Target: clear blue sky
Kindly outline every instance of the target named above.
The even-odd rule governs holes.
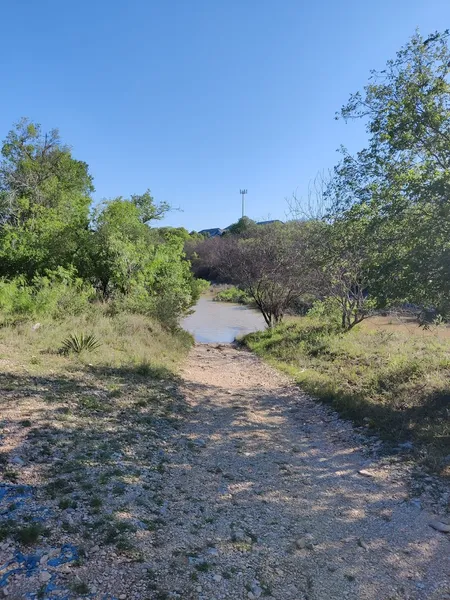
[[[69,3],[58,0],[4,0],[1,11],[0,96],[0,135],[2,139],[17,119],[25,115],[49,128],[58,126],[64,140],[72,146],[76,157],[88,162],[95,179],[95,199],[142,192],[149,186],[157,200],[165,200],[183,209],[168,216],[163,223],[197,230],[207,227],[226,226],[240,217],[239,187],[247,187],[247,214],[253,218],[285,218],[285,198],[297,188],[301,195],[318,171],[332,167],[338,159],[336,150],[342,143],[354,151],[365,143],[363,126],[334,121],[334,115],[351,93],[366,84],[370,68],[381,68],[418,26],[423,34],[450,27],[450,2],[446,0],[321,0],[315,2],[300,0],[81,0]]]

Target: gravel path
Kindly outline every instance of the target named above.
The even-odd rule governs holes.
[[[373,446],[362,443],[360,434],[328,409],[308,399],[283,376],[249,353],[231,347],[198,345],[193,350],[183,373],[189,413],[176,444],[167,450],[163,488],[165,526],[156,532],[157,555],[154,564],[155,589],[160,590],[156,597],[204,600],[269,598],[288,600],[340,600],[344,598],[367,600],[450,598],[450,536],[435,531],[428,524],[433,517],[412,494],[403,467],[378,458]]]

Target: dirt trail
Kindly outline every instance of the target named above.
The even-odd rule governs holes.
[[[157,588],[167,594],[160,597],[206,600],[268,598],[288,600],[357,599],[450,599],[450,536],[436,532],[428,525],[432,515],[422,509],[418,498],[411,498],[402,471],[376,458],[370,448],[363,445],[352,427],[330,411],[307,398],[283,376],[249,353],[228,346],[216,347],[199,345],[194,348],[183,373],[190,413],[176,447],[168,449],[163,510],[167,524],[158,532],[160,553],[155,563]]]

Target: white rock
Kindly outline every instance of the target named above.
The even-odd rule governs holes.
[[[362,469],[358,471],[359,474],[364,476],[367,477],[374,477],[374,473],[371,472],[365,469]]]
[[[365,540],[359,539],[358,541],[358,545],[365,550],[368,551],[369,549],[368,545],[363,541]]]
[[[313,549],[313,537],[311,534],[307,534],[302,538],[298,538],[300,539],[296,540],[296,545],[298,549]]]
[[[220,582],[222,580],[222,576],[218,574],[217,574],[213,576],[213,580],[216,582]]]
[[[40,582],[45,583],[49,582],[51,578],[51,574],[47,571],[42,571],[39,576],[39,578]]]

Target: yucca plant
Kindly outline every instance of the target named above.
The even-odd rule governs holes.
[[[63,339],[61,351],[66,354],[73,352],[79,354],[83,351],[87,351],[91,352],[101,346],[101,344],[97,338],[92,334],[87,335],[83,334],[78,335],[72,334],[64,340]]]

